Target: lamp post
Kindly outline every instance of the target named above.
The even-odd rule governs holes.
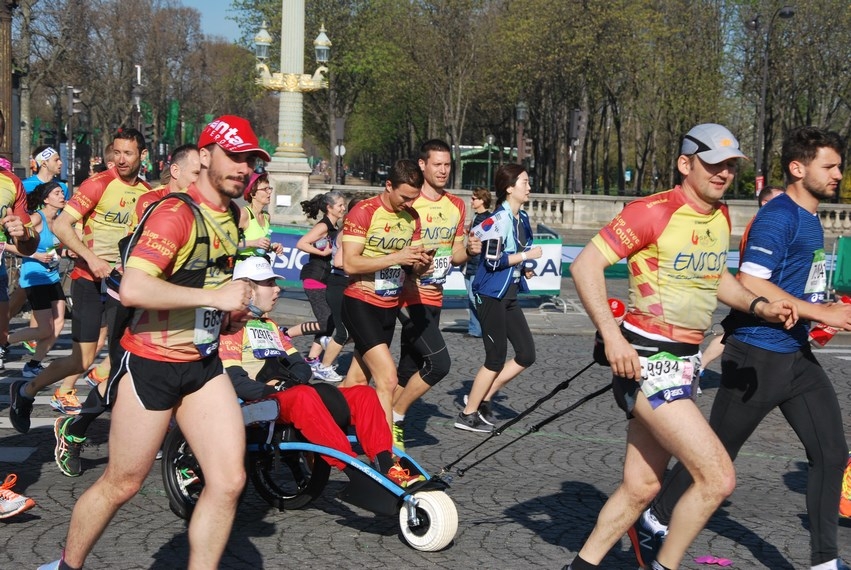
[[[765,119],[767,92],[769,60],[770,45],[772,29],[775,21],[778,16],[783,19],[791,19],[795,14],[794,8],[789,6],[783,6],[774,11],[768,23],[763,51],[763,59],[761,85],[759,104],[759,117],[757,127],[757,138],[755,164],[756,173],[755,190],[757,197],[765,184],[765,174],[763,170],[763,163],[765,148]],[[745,24],[747,28],[758,33],[761,28],[760,14]]]
[[[524,162],[526,157],[525,138],[525,124],[528,119],[529,108],[527,103],[521,99],[521,100],[517,102],[515,109],[517,126],[517,163],[522,165]]]
[[[490,190],[492,186],[492,148],[495,141],[495,135],[489,134],[486,138],[486,143],[488,147],[488,158],[487,181],[487,188]]]
[[[12,13],[19,3],[15,0],[0,0],[0,119],[4,124],[3,130],[8,122],[10,135],[6,137],[4,131],[0,133],[0,156],[5,157],[11,160],[13,156],[11,140],[11,134],[13,121],[12,116],[12,79],[13,75],[12,62]]]
[[[304,73],[304,46],[305,0],[282,0],[280,72],[271,73],[267,63],[272,39],[264,23],[254,40],[258,62],[256,66],[258,76],[257,83],[266,89],[279,93],[278,145],[270,163],[266,167],[273,185],[273,192],[271,213],[273,222],[281,222],[286,209],[307,198],[310,169],[303,147],[303,93],[327,88],[327,82],[323,76],[328,70],[323,64],[318,67],[312,76]],[[317,60],[323,53],[326,61],[330,43],[319,45],[322,32],[315,43]]]

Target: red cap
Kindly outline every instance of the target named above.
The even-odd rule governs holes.
[[[198,140],[198,147],[202,148],[215,143],[229,153],[253,152],[265,161],[270,162],[270,156],[267,151],[260,147],[258,139],[248,121],[241,117],[230,115],[224,115],[214,120],[205,127]]]

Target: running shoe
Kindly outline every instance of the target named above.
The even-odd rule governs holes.
[[[336,365],[326,367],[320,363],[317,367],[313,369],[313,377],[316,379],[328,382],[339,382],[343,380],[343,377],[336,373]]]
[[[80,455],[81,449],[87,438],[83,437],[77,437],[66,433],[67,428],[74,419],[70,417],[59,417],[54,423],[54,433],[56,442],[55,447],[55,461],[61,472],[68,477],[77,477],[82,473]]]
[[[14,474],[9,474],[2,485],[0,485],[0,519],[8,518],[30,509],[34,507],[36,503],[31,499],[12,491],[18,477]]]
[[[30,366],[29,363],[25,363],[22,369],[22,376],[26,378],[34,378],[38,376],[45,369],[40,363],[34,366]]]
[[[482,422],[491,426],[495,426],[495,419],[492,412],[491,407],[491,401],[482,401],[479,406],[478,409],[479,416]],[[463,402],[466,408],[468,401],[468,395],[463,396]]]
[[[8,355],[8,343],[4,346],[0,346],[0,370],[6,369],[4,364],[7,359]]]
[[[327,349],[328,346],[331,340],[331,337],[327,336],[321,336],[319,340],[320,340],[320,345],[322,346],[323,350]]]
[[[493,425],[484,422],[478,412],[470,413],[472,414],[464,414],[462,410],[456,419],[454,426],[455,428],[467,431],[482,433],[491,433],[493,430]]]
[[[851,453],[849,453],[849,459],[843,476],[842,487],[839,506],[839,516],[847,518],[851,518]]]
[[[28,432],[31,424],[30,419],[33,407],[34,400],[21,395],[19,390],[28,382],[24,380],[19,380],[14,382],[10,386],[10,398],[9,415],[10,421],[15,429],[19,432],[24,434]]]
[[[395,421],[392,426],[393,446],[401,451],[405,451],[404,438],[404,421]]]
[[[25,350],[27,351],[31,354],[32,354],[36,353],[37,341],[24,341],[21,343]]]
[[[100,384],[108,379],[108,376],[101,377],[97,375],[97,367],[90,369],[86,376],[86,381],[88,385],[92,388],[96,388]]]
[[[425,480],[425,477],[421,474],[412,474],[409,470],[404,468],[397,462],[388,471],[387,476],[389,479],[401,487],[405,488],[414,483]]]
[[[314,372],[317,368],[317,367],[321,366],[321,361],[317,358],[305,358],[305,361],[311,368]]]
[[[76,389],[66,393],[60,393],[60,389],[57,389],[51,399],[50,403],[53,408],[60,413],[68,415],[77,415],[80,413],[82,405],[76,395]]]
[[[58,570],[61,562],[61,558],[60,560],[56,560],[39,566],[37,570]]]
[[[627,531],[634,550],[638,564],[643,568],[649,568],[660,550],[668,531],[666,526],[660,523],[649,507],[641,515],[634,525]]]

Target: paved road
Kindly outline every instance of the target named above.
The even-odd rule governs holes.
[[[439,553],[422,553],[409,548],[399,536],[396,517],[377,516],[334,499],[346,480],[335,473],[323,496],[303,511],[279,512],[270,509],[250,487],[244,497],[222,569],[403,567],[408,568],[560,568],[580,547],[606,497],[619,483],[626,425],[608,393],[530,434],[528,428],[609,382],[607,371],[595,365],[515,429],[490,440],[455,467],[469,467],[475,460],[522,436],[518,441],[452,481],[449,493],[457,505],[460,523],[454,543]],[[756,432],[737,459],[738,490],[702,531],[683,568],[701,568],[691,558],[707,554],[733,559],[735,568],[795,569],[808,567],[809,549],[805,507],[806,461],[802,448],[780,415],[774,412]],[[41,426],[22,436],[0,421],[0,472],[13,471],[19,474],[19,490],[36,499],[38,507],[1,525],[0,568],[32,568],[59,555],[74,500],[101,474],[107,459],[108,420],[97,421],[84,451],[83,476],[73,479],[61,476],[53,462],[53,430]],[[449,376],[409,412],[408,449],[427,469],[436,472],[469,451],[486,437],[453,429],[452,424],[482,356],[480,341],[464,337],[464,312],[456,305],[449,305],[442,322],[454,365]],[[186,527],[168,508],[157,463],[140,494],[121,510],[89,559],[88,568],[184,568],[187,557]],[[535,333],[539,358],[533,368],[512,383],[495,402],[496,418],[507,421],[590,362],[591,324],[580,311],[557,312],[530,307],[525,311]],[[851,390],[843,358],[851,358],[848,339],[840,337],[820,359],[834,380],[844,410],[851,411]],[[280,322],[298,322],[308,314],[307,305],[300,294],[287,293],[277,309]],[[634,558],[626,538],[606,557],[605,568],[635,568]],[[845,520],[840,529],[841,554],[851,560],[851,524]],[[701,407],[708,412],[718,381],[717,374],[705,381]],[[56,416],[42,403],[34,411],[45,426]],[[21,363],[11,362],[2,381],[8,383]],[[568,279],[562,297],[576,299]],[[613,293],[623,297],[624,282],[614,282]],[[0,417],[6,418],[6,398],[0,399]],[[851,419],[845,433],[851,435]]]

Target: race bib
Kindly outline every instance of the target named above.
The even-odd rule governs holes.
[[[442,247],[437,250],[433,259],[433,270],[431,274],[422,277],[420,281],[423,285],[434,284],[441,284],[446,281],[446,277],[451,268],[452,247]]]
[[[245,332],[250,346],[253,352],[254,357],[258,359],[279,358],[284,356],[287,352],[277,328],[273,323],[256,320],[251,320],[245,326]]]
[[[815,251],[811,267],[805,286],[804,293],[813,294],[820,294],[823,296],[827,286],[826,269],[826,257],[823,248]]]
[[[683,358],[678,357],[666,352],[661,352],[650,357],[639,357],[642,370],[641,389],[654,409],[664,403],[692,397],[693,385],[700,366],[700,359],[699,355]]]
[[[223,312],[213,308],[208,307],[196,308],[195,315],[195,322],[193,342],[203,358],[212,354],[218,349],[220,329],[223,317]]]
[[[375,272],[375,293],[380,296],[385,297],[395,297],[399,295],[405,275],[400,265],[395,265]]]

